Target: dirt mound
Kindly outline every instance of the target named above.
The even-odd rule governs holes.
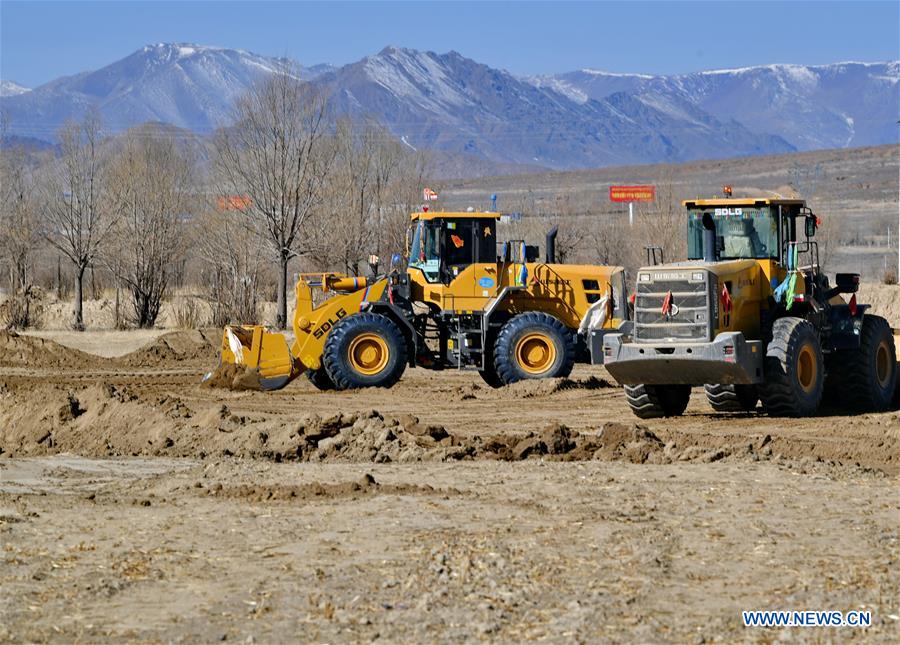
[[[106,360],[59,344],[53,341],[27,335],[21,335],[14,332],[0,330],[0,367],[33,368],[70,368],[74,369],[99,366]]]
[[[155,367],[174,363],[181,364],[190,362],[208,364],[215,360],[220,341],[219,332],[215,330],[194,330],[190,331],[178,331],[164,334],[148,345],[117,359],[118,364],[133,367]]]
[[[454,433],[439,425],[426,424],[410,414],[391,418],[375,411],[324,416],[313,414],[297,421],[291,414],[264,411],[235,412],[225,404],[183,399],[172,393],[148,392],[140,386],[101,384],[81,388],[44,384],[25,390],[0,387],[0,454],[19,456],[71,453],[87,456],[156,456],[206,458],[213,456],[231,456],[280,461],[378,463],[442,462],[460,460],[519,461],[529,459],[556,461],[591,460],[622,461],[640,464],[667,464],[681,462],[750,461],[788,459],[810,462],[802,468],[815,470],[818,463],[896,468],[892,455],[900,454],[900,434],[889,430],[873,439],[860,437],[848,442],[821,442],[812,437],[742,437],[726,434],[702,434],[609,421],[582,433],[556,422],[531,431],[498,433]],[[897,424],[896,413],[885,423]]]
[[[859,302],[871,305],[870,313],[885,317],[894,329],[900,329],[900,285],[891,285],[877,284],[873,282],[869,282],[861,284],[857,298]]]
[[[498,398],[528,398],[543,397],[569,390],[593,390],[607,388],[616,388],[614,384],[595,376],[579,379],[563,378],[541,379],[530,379],[517,382],[496,390],[492,390]]]
[[[225,363],[220,365],[203,380],[202,387],[228,389],[237,391],[244,390],[260,390],[260,377],[259,370],[236,365],[231,363]]]
[[[436,495],[460,494],[456,489],[436,489],[427,485],[401,484],[383,484],[378,482],[372,474],[366,473],[359,480],[339,483],[321,482],[314,482],[303,484],[234,484],[218,482],[205,485],[199,480],[192,486],[179,491],[180,495],[186,494],[260,502],[331,500],[351,499],[379,495],[408,495],[413,494]]]

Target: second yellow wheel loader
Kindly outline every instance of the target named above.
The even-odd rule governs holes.
[[[525,379],[568,376],[575,362],[603,362],[602,340],[628,317],[624,268],[565,264],[555,262],[555,228],[547,236],[546,256],[541,262],[537,248],[516,240],[497,245],[498,212],[419,212],[411,215],[409,255],[406,270],[395,270],[393,260],[387,274],[356,278],[332,273],[300,276],[296,286],[296,308],[293,319],[294,341],[289,348],[285,337],[259,326],[232,325],[225,328],[220,361],[258,370],[261,389],[279,389],[304,372],[320,390],[393,386],[407,367],[475,369],[493,388]],[[314,287],[332,295],[314,307]]]
[[[714,411],[752,411],[760,400],[767,413],[778,416],[808,416],[816,413],[827,390],[830,401],[851,410],[886,410],[891,404],[897,378],[895,339],[887,321],[856,302],[859,274],[836,274],[834,287],[820,268],[815,234],[818,220],[802,200],[729,198],[685,201],[689,260],[643,267],[637,272],[634,318],[617,333],[605,335],[605,367],[624,388],[627,400],[635,416],[647,418],[682,415],[688,403],[692,386],[703,386]]]

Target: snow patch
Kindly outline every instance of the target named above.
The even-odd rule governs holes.
[[[6,97],[20,95],[31,91],[31,89],[11,81],[4,81],[0,81],[0,97]]]
[[[445,113],[447,106],[464,106],[471,102],[457,86],[442,64],[430,54],[401,49],[391,48],[376,56],[366,57],[364,67],[369,78],[395,95],[411,100],[425,108],[438,113]]]
[[[525,80],[537,88],[547,88],[579,104],[584,104],[588,102],[589,97],[584,91],[565,81],[551,76],[540,76],[536,77],[527,77]]]
[[[646,74],[632,73],[618,73],[588,68],[582,68],[580,71],[585,74],[597,76],[601,76],[625,78],[653,79],[655,76]]]

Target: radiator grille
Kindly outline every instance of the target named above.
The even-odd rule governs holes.
[[[638,280],[635,304],[635,315],[634,336],[636,341],[673,341],[690,340],[709,341],[711,332],[710,321],[714,313],[710,307],[710,295],[709,273],[702,271],[704,278],[701,282],[690,279],[696,272],[685,275],[683,279],[674,279],[668,274],[665,279],[653,280],[653,272],[650,280]],[[671,309],[667,313],[663,312],[664,301],[671,292]]]

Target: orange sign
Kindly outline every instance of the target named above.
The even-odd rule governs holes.
[[[635,185],[633,186],[610,186],[609,193],[610,202],[651,202],[655,200],[655,186],[651,185]]]
[[[252,202],[248,196],[234,195],[230,195],[228,196],[220,196],[217,200],[217,206],[219,211],[221,212],[237,210],[241,211],[245,211],[251,206]]]

